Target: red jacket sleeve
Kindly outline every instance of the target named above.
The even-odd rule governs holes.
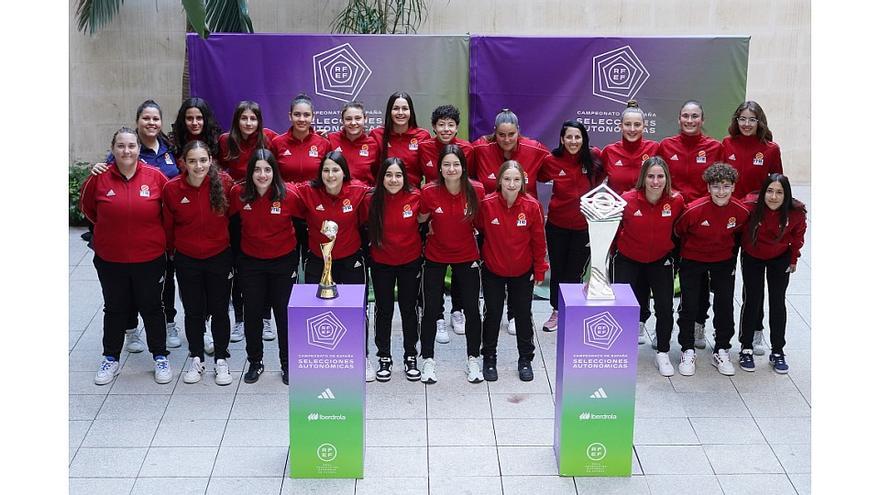
[[[532,218],[530,219],[531,231],[531,243],[534,275],[535,282],[542,282],[549,266],[546,260],[547,252],[547,248],[544,230],[544,220],[540,205],[536,204],[530,213]]]
[[[792,227],[792,231],[791,233],[792,237],[790,250],[791,256],[791,265],[796,265],[801,253],[800,251],[804,244],[805,233],[807,227],[805,214],[801,211],[798,211],[797,216],[797,222]]]
[[[174,217],[169,205],[171,204],[170,189],[167,183],[166,184],[162,191],[162,221],[166,236],[166,251],[173,252],[174,246]]]
[[[93,224],[97,223],[97,216],[95,196],[95,191],[97,176],[89,175],[89,176],[82,186],[80,196],[80,209],[87,219]]]

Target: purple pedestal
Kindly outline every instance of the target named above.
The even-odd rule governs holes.
[[[638,350],[639,306],[629,284],[611,284],[617,299],[600,301],[585,299],[582,284],[560,284],[560,297],[556,371],[554,448],[561,476],[631,476],[633,426]]]
[[[365,288],[364,284],[338,285],[339,298],[329,300],[316,298],[317,284],[306,284],[293,287],[288,307],[289,329],[289,385],[290,477],[295,478],[362,478],[364,458],[365,350]]]

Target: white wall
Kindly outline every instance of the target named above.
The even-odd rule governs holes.
[[[429,14],[420,34],[471,33],[479,34],[603,36],[608,35],[751,35],[747,91],[747,98],[758,101],[765,108],[775,141],[781,145],[786,173],[796,182],[810,182],[811,66],[810,2],[805,0],[629,0],[428,0]],[[94,160],[105,156],[112,132],[122,124],[133,125],[136,106],[145,99],[154,98],[165,110],[166,132],[181,99],[181,77],[183,65],[185,20],[179,0],[137,0],[124,3],[117,19],[93,38],[76,32],[73,16],[75,0],[70,1],[70,159]],[[328,26],[344,1],[250,0],[249,5],[256,32],[328,32]]]

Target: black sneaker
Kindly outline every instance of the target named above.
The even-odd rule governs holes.
[[[378,361],[380,366],[376,372],[376,380],[380,382],[385,382],[390,381],[392,368],[393,363],[391,357],[380,357]]]
[[[486,381],[498,381],[497,362],[497,358],[496,354],[491,356],[484,356],[483,363],[483,376]]]
[[[745,371],[750,372],[755,372],[755,367],[754,358],[752,349],[745,349],[739,353],[739,364],[741,368]]]
[[[774,353],[769,356],[769,364],[777,373],[784,374],[788,373],[789,367],[786,362],[784,355],[779,353]]]
[[[519,378],[523,381],[531,381],[534,379],[534,375],[530,360],[529,361],[520,360],[518,363]]]
[[[412,381],[416,381],[420,380],[421,376],[421,372],[417,366],[417,360],[416,356],[407,356],[404,358],[405,374],[407,380]]]
[[[288,370],[286,369],[282,369],[282,380],[285,385],[289,385],[289,377]]]
[[[254,383],[258,381],[261,374],[263,373],[264,369],[262,362],[249,362],[249,366],[247,371],[244,376],[244,383]]]

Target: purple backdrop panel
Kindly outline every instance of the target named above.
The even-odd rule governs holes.
[[[288,307],[289,329],[289,419],[290,451],[289,456],[290,476],[294,478],[362,478],[364,462],[365,352],[364,322],[365,286],[361,284],[338,285],[339,298],[329,300],[316,298],[317,285],[307,284],[293,287]]]
[[[561,476],[631,476],[632,446],[638,348],[638,323],[639,307],[629,284],[611,284],[617,299],[610,301],[588,300],[583,296],[583,284],[560,284],[560,321],[557,345],[554,447]]]
[[[522,134],[538,139],[551,148],[557,146],[562,122],[573,118],[586,124],[592,144],[601,147],[620,139],[619,117],[628,99],[637,99],[648,115],[646,121],[646,138],[657,140],[678,133],[678,114],[681,104],[688,99],[701,100],[707,117],[704,132],[720,139],[725,136],[730,115],[745,98],[749,37],[624,38],[506,37],[471,36],[471,57],[471,137],[493,132],[494,116],[503,108],[509,108],[519,116]]]
[[[205,98],[211,105],[222,127],[228,131],[236,104],[242,100],[254,100],[261,105],[265,126],[281,133],[289,127],[289,102],[297,93],[304,92],[313,98],[315,109],[314,127],[334,131],[340,128],[340,109],[345,101],[360,100],[365,104],[368,129],[382,124],[387,100],[392,91],[406,91],[413,97],[418,122],[422,128],[430,128],[430,114],[437,105],[450,104],[458,106],[462,113],[460,136],[467,139],[468,91],[468,42],[466,36],[345,35],[341,36],[310,34],[213,34],[206,40],[190,33],[187,38],[190,67],[191,95]]]

